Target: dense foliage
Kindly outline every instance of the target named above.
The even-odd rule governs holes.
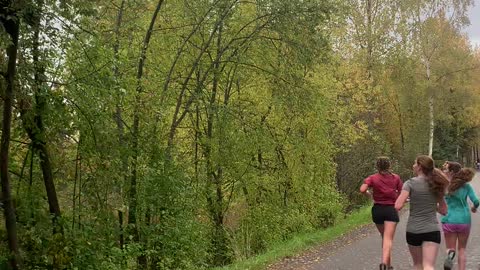
[[[5,214],[0,217],[8,226],[0,229],[0,237],[10,240],[0,242],[0,264],[10,264],[13,269],[199,269],[228,264],[260,253],[296,234],[334,226],[337,219],[366,201],[357,191],[365,176],[374,172],[375,157],[388,154],[395,161],[394,168],[404,179],[409,176],[413,158],[420,153],[428,153],[431,145],[435,160],[457,160],[470,165],[477,158],[480,53],[472,47],[462,31],[470,1],[300,0],[265,0],[249,1],[225,0],[168,1],[27,0],[23,1],[2,1],[0,13],[0,86],[4,113],[2,134],[8,144],[2,143],[3,163],[2,185]],[[445,10],[453,10],[455,16],[445,15]],[[14,36],[18,26],[18,44]]]

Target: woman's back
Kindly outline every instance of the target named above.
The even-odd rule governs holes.
[[[470,224],[471,220],[470,208],[467,199],[468,197],[475,205],[479,205],[479,201],[472,188],[470,184],[467,183],[455,191],[446,195],[445,198],[448,206],[448,210],[447,215],[442,218],[442,223],[463,224]]]
[[[403,189],[409,191],[410,199],[410,213],[407,225],[407,231],[413,233],[423,233],[440,230],[436,214],[437,210],[437,200],[433,193],[430,190],[428,183],[424,177],[415,177],[406,181]]]
[[[401,179],[398,175],[391,173],[382,174],[378,173],[372,175],[365,179],[366,184],[373,189],[373,199],[376,204],[387,205],[394,205],[400,191],[401,191],[402,185]]]

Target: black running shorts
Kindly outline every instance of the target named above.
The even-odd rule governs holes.
[[[423,242],[432,242],[440,244],[441,242],[441,236],[440,231],[432,231],[434,232],[420,233],[414,233],[406,232],[406,240],[409,245],[414,246],[421,246]]]
[[[372,208],[372,219],[375,224],[384,224],[385,221],[398,222],[399,222],[399,218],[397,210],[395,209],[393,205],[385,205],[375,204]]]

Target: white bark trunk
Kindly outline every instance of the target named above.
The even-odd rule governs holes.
[[[434,103],[433,96],[432,94],[429,98],[429,112],[430,120],[429,139],[429,147],[428,154],[431,158],[433,152],[433,148],[434,130]]]
[[[429,109],[429,116],[430,120],[429,129],[429,145],[428,154],[431,158],[433,152],[433,148],[434,130],[434,100],[433,93],[432,91],[429,95],[429,101],[428,99]],[[429,60],[426,60],[426,70],[427,80],[428,82],[427,87],[430,88],[430,65]]]
[[[471,167],[476,167],[475,151],[475,149],[472,145],[471,150],[472,148],[472,156],[471,163],[473,166]]]

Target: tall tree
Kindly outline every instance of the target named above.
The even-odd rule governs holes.
[[[411,30],[413,34],[412,45],[420,59],[424,69],[425,86],[428,94],[429,127],[428,138],[428,155],[432,156],[433,150],[435,124],[435,100],[434,95],[436,86],[432,80],[432,76],[435,70],[432,70],[432,64],[439,56],[439,50],[442,45],[442,32],[439,32],[431,27],[438,22],[437,18],[445,18],[447,23],[451,25],[455,28],[462,27],[468,22],[468,18],[466,12],[473,2],[470,0],[465,0],[459,1],[455,0],[437,1],[425,0],[427,1],[414,1],[414,3],[404,3],[407,5],[412,5],[404,10],[414,16],[411,18],[413,23]]]
[[[6,82],[6,87],[3,98],[3,109],[2,130],[0,152],[0,172],[2,191],[2,198],[8,241],[8,245],[10,250],[9,259],[11,269],[20,269],[20,260],[16,224],[16,217],[14,205],[12,199],[9,172],[9,155],[12,115],[12,109],[14,98],[15,81],[17,60],[17,56],[20,24],[19,7],[12,1],[3,1],[2,4],[5,4],[0,11],[0,21],[5,31],[8,35],[10,39],[6,52],[8,59],[6,72],[1,72]]]
[[[48,146],[44,122],[45,113],[48,101],[48,87],[46,83],[47,79],[45,73],[45,60],[41,58],[43,54],[40,47],[42,30],[42,18],[44,14],[44,1],[40,0],[35,3],[32,7],[31,20],[31,25],[33,34],[32,41],[32,56],[33,72],[32,77],[33,101],[27,101],[23,100],[21,103],[21,110],[24,127],[32,143],[33,150],[38,153],[40,160],[39,159],[48,200],[50,214],[52,215],[53,219],[54,232],[60,232],[63,230],[58,222],[61,215],[60,207],[54,182],[53,171]],[[34,104],[30,107],[27,107],[31,104]]]
[[[149,45],[156,19],[164,1],[160,0],[157,3],[143,41],[137,68],[135,101],[133,115],[133,121],[131,139],[132,139],[131,146],[131,166],[129,192],[129,209],[128,222],[133,228],[132,234],[134,243],[140,241],[137,216],[137,202],[138,198],[137,191],[137,183],[138,179],[137,175],[139,152],[139,141],[141,136],[140,123],[140,110],[142,105],[143,85],[142,86],[143,73]],[[145,256],[139,256],[139,264],[146,268],[146,261]]]

